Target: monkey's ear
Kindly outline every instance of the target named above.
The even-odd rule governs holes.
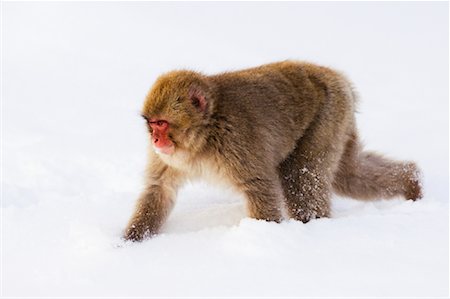
[[[197,109],[203,112],[205,112],[208,104],[205,93],[204,93],[202,89],[198,87],[193,87],[190,89],[189,96],[190,100],[193,106]]]

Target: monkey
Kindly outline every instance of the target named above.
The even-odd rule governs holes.
[[[136,204],[135,210],[124,232],[124,240],[141,241],[158,233],[174,205],[178,189],[188,180],[199,178],[225,183],[244,195],[248,216],[257,219],[279,222],[288,217],[305,223],[315,218],[330,217],[330,199],[333,193],[363,200],[400,197],[414,201],[422,198],[421,172],[414,162],[394,161],[377,153],[364,150],[359,137],[355,121],[355,111],[358,100],[357,94],[351,82],[341,73],[330,68],[306,62],[288,60],[237,71],[208,75],[188,70],[176,70],[160,75],[147,94],[141,114],[147,123],[150,143],[146,176],[146,185]]]

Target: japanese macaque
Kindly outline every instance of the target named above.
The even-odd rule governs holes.
[[[366,200],[397,197],[413,200],[421,199],[422,195],[419,171],[415,163],[390,160],[376,153],[363,151],[355,123],[356,96],[350,82],[341,74],[328,68],[304,62],[285,61],[244,70],[209,76],[193,71],[173,71],[160,76],[147,95],[142,114],[147,123],[151,145],[147,173],[146,186],[137,203],[135,211],[124,233],[125,240],[139,241],[158,233],[174,205],[177,189],[188,179],[201,177],[227,183],[243,194],[246,199],[248,216],[252,218],[280,222],[284,215],[305,222],[315,218],[330,216],[330,197],[333,191],[340,195]]]

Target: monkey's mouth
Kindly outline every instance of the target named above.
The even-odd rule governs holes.
[[[171,155],[173,154],[175,150],[175,146],[172,144],[163,147],[159,147],[154,144],[153,143],[153,148],[156,153],[159,154]]]

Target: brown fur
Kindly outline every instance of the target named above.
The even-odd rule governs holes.
[[[240,71],[208,76],[189,71],[174,71],[161,76],[151,89],[144,104],[143,115],[148,118],[162,118],[170,123],[169,137],[175,146],[174,155],[156,154],[153,150],[149,151],[149,160],[147,186],[137,203],[136,210],[125,232],[125,238],[129,240],[140,240],[157,232],[167,217],[174,202],[177,189],[186,179],[200,177],[228,183],[244,194],[247,200],[248,213],[250,217],[280,222],[284,206],[290,217],[305,222],[318,217],[328,217],[330,213],[330,197],[332,192],[361,199],[389,198],[400,196],[414,200],[422,198],[417,166],[411,162],[395,162],[373,153],[363,151],[358,138],[354,115],[356,98],[349,81],[336,71],[308,63],[285,61]],[[199,103],[192,97],[203,97],[207,104],[199,110]]]

